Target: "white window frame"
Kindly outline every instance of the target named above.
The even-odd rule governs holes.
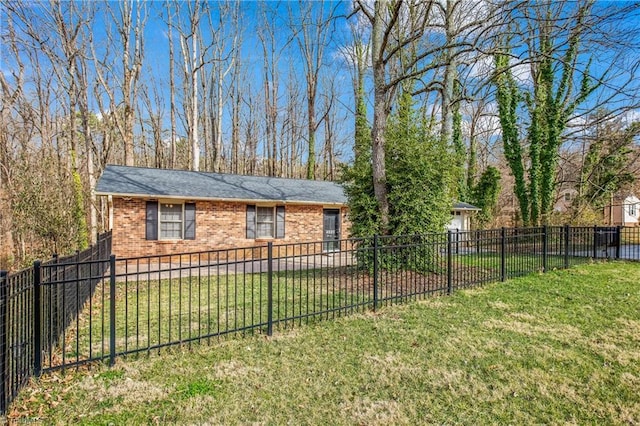
[[[633,203],[629,204],[629,215],[635,217],[637,213],[636,203]]]
[[[256,205],[255,220],[255,225],[256,239],[275,239],[276,233],[277,222],[276,213],[276,205]],[[271,209],[271,222],[264,222],[259,221],[259,213],[260,209]],[[260,224],[264,224],[267,223],[271,223],[271,235],[262,235],[259,233],[260,229]]]
[[[185,213],[184,202],[177,202],[174,200],[158,200],[158,240],[184,240],[185,224]],[[162,220],[162,210],[163,204],[166,204],[174,206],[181,205],[181,212],[180,221],[176,221]],[[176,238],[163,236],[162,223],[180,223],[180,237]]]

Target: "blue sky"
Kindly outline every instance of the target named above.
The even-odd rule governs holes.
[[[299,2],[261,2],[245,1],[239,3],[241,14],[241,27],[240,36],[242,40],[241,55],[244,77],[242,84],[243,91],[250,87],[253,92],[251,102],[261,105],[261,90],[263,79],[263,57],[258,32],[262,24],[262,11],[266,8],[273,11],[271,23],[277,28],[276,35],[278,44],[283,47],[292,35],[288,25],[289,13],[294,21],[299,21],[300,7]],[[350,11],[350,2],[327,2],[323,4],[326,9],[335,7],[338,17],[332,28],[333,41],[326,49],[320,93],[327,88],[322,85],[332,80],[338,90],[336,109],[340,121],[339,138],[345,145],[343,149],[345,158],[349,158],[353,121],[353,93],[348,65],[338,53],[339,48],[348,44],[350,37],[346,16]],[[142,4],[146,14],[146,23],[144,31],[144,60],[143,81],[156,87],[164,99],[163,117],[167,128],[169,117],[168,71],[169,67],[168,46],[165,3],[161,1],[150,1]],[[299,90],[304,92],[304,81],[302,61],[297,45],[294,41],[288,43],[282,52],[278,65],[282,107],[286,102],[286,88],[292,81],[299,85]],[[613,50],[602,46],[600,50],[587,52],[582,58],[583,62],[592,56],[594,60],[592,68],[596,74],[601,74],[608,70]],[[638,46],[637,31],[639,27],[638,7],[635,12],[610,30],[629,34],[629,42]],[[107,34],[105,22],[111,19],[100,9],[105,3],[92,3],[99,8],[92,29],[94,40],[99,47]],[[620,74],[614,84],[623,80],[638,63],[639,52],[630,51],[624,61],[610,71]],[[216,22],[212,30],[205,21],[203,35],[207,41],[217,30],[230,35],[235,31],[231,21],[225,21],[220,28]],[[175,72],[179,73],[180,53],[178,34],[174,32],[174,46],[177,60]],[[218,19],[217,8],[226,3],[210,2],[213,21]],[[1,68],[7,76],[12,65],[3,54]],[[223,130],[228,138],[229,111],[225,110],[225,124]],[[609,6],[612,2],[596,2],[596,9]],[[120,52],[113,52],[114,67],[119,67],[117,56]],[[606,90],[597,94],[588,102],[594,102],[598,96],[606,96]],[[113,2],[108,4],[117,11],[121,3]],[[631,90],[640,88],[640,81],[634,81]],[[322,140],[323,128],[320,126],[318,140]],[[183,13],[188,3],[180,3]],[[630,3],[618,1],[617,5],[630,5]],[[435,98],[432,94],[429,102],[434,102]],[[321,3],[315,2],[314,7],[320,7]],[[98,56],[102,52],[98,46]],[[98,110],[94,102],[93,109]],[[433,76],[426,76],[427,81]],[[175,3],[170,4],[175,9]],[[489,58],[487,64],[492,64]],[[184,131],[179,132],[184,136]]]

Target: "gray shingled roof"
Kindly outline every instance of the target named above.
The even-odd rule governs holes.
[[[259,201],[272,201],[290,203],[346,204],[347,200],[341,185],[333,182],[226,174],[203,172],[107,165],[96,186],[96,194],[101,195],[111,195],[162,198],[205,199]]]
[[[460,210],[477,211],[481,210],[481,209],[471,204],[463,202],[458,202],[454,204],[453,209],[456,210]]]

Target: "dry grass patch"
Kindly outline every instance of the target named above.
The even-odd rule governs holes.
[[[215,378],[222,379],[241,380],[253,375],[258,375],[262,373],[261,368],[249,366],[234,360],[227,361],[224,361],[217,364],[213,368],[213,375]]]
[[[388,425],[411,424],[409,417],[404,413],[400,403],[392,400],[372,400],[367,397],[356,397],[353,401],[343,402],[339,408],[343,417],[351,419],[353,424],[362,425]]]
[[[544,325],[540,323],[534,324],[526,322],[515,320],[506,321],[494,319],[489,319],[483,323],[483,326],[491,329],[511,332],[521,334],[529,337],[544,336],[551,337],[559,341],[566,342],[574,341],[583,337],[580,331],[577,327],[565,324],[562,325],[558,324]],[[512,315],[516,318],[523,318],[520,316]]]
[[[489,302],[490,305],[491,306],[496,309],[500,310],[507,311],[511,310],[512,308],[510,305],[505,303],[501,301],[493,301]]]

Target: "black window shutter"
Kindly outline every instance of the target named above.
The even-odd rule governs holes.
[[[246,218],[246,239],[256,239],[256,205],[247,205]]]
[[[158,240],[158,201],[146,201],[146,240]]]
[[[196,219],[195,215],[196,209],[196,203],[185,203],[184,207],[184,211],[185,227],[184,239],[195,240],[196,232]]]
[[[276,209],[276,238],[280,239],[285,237],[285,206],[277,206]]]

